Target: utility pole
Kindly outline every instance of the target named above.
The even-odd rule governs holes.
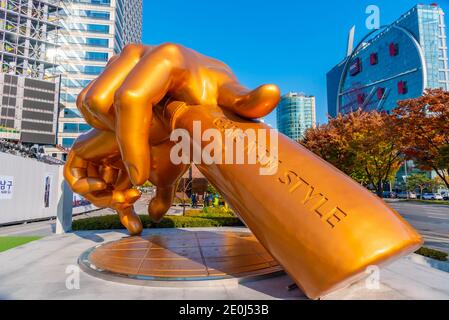
[[[406,159],[404,165],[405,175],[404,179],[405,181],[405,187],[406,191],[407,199],[409,199],[408,186],[407,181],[408,177],[407,166],[407,161]]]

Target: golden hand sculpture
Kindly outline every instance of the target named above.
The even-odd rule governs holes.
[[[149,206],[149,215],[159,221],[170,206],[177,182],[190,164],[173,165],[170,158],[170,151],[175,144],[168,138],[173,129],[183,129],[190,136],[195,136],[194,121],[201,121],[201,133],[213,129],[226,134],[227,129],[269,131],[268,125],[250,119],[266,116],[279,102],[279,89],[274,85],[264,85],[252,92],[242,87],[224,64],[177,45],[166,44],[158,47],[128,46],[119,57],[114,57],[101,76],[90,84],[78,97],[78,106],[87,122],[95,128],[78,139],[69,155],[65,170],[65,177],[74,191],[81,194],[98,206],[116,208],[122,222],[132,235],[141,233],[142,225],[132,206],[140,194],[131,188],[149,180],[157,186],[157,194]],[[368,267],[382,265],[417,249],[422,243],[421,237],[407,222],[381,200],[337,169],[297,143],[280,134],[278,138],[278,156],[270,164],[276,164],[278,170],[272,175],[261,175],[259,170],[265,163],[247,164],[197,163],[198,168],[217,189],[263,245],[310,298],[318,298],[365,275]],[[250,147],[248,139],[244,139],[244,151],[261,144],[259,137]],[[208,142],[200,141],[202,149]]]
[[[115,209],[119,214],[121,221],[131,234],[139,234],[142,229],[140,219],[134,212],[132,205],[140,196],[132,187],[142,185],[149,179],[157,188],[156,196],[149,205],[149,215],[158,222],[171,206],[177,182],[188,169],[188,165],[173,165],[170,161],[169,153],[173,144],[169,139],[170,133],[157,117],[153,116],[153,107],[159,104],[163,105],[172,100],[182,101],[190,105],[219,105],[246,118],[257,118],[265,116],[273,110],[279,101],[280,97],[279,89],[273,85],[265,85],[251,91],[239,84],[229,67],[219,61],[205,56],[182,46],[168,43],[159,46],[127,45],[119,56],[113,57],[100,77],[90,83],[80,94],[77,101],[77,106],[87,122],[95,129],[83,135],[76,141],[68,157],[65,172],[66,179],[75,192],[81,194],[98,207],[109,207]]]

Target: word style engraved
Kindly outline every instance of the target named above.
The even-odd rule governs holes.
[[[318,215],[320,219],[333,229],[345,218],[349,215],[340,208],[321,192],[317,191],[317,188],[303,178],[295,171],[291,170],[286,170],[278,180],[279,182],[289,187],[288,192],[293,195],[303,197],[301,203],[309,210]]]

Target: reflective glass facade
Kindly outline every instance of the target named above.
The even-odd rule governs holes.
[[[296,141],[302,139],[306,130],[316,125],[316,120],[315,97],[292,92],[283,96],[276,110],[277,112],[277,127],[279,131],[292,139]]]
[[[449,91],[449,77],[444,15],[442,9],[435,4],[425,5],[420,4],[410,10],[389,26],[370,36],[357,46],[352,55],[335,67],[327,74],[328,96],[328,109],[329,115],[334,116],[339,112],[346,113],[359,109],[368,110],[389,111],[395,107],[397,101],[420,96],[425,88],[442,88]]]
[[[119,53],[126,44],[133,43],[141,43],[142,29],[142,0],[63,0],[62,10],[60,14],[63,18],[59,39],[59,47],[55,52],[51,51],[47,52],[48,55],[54,55],[58,66],[54,73],[62,74],[61,87],[61,104],[62,108],[59,118],[58,144],[68,149],[80,134],[90,129],[76,108],[76,100],[79,92],[102,72],[109,59],[114,55]]]

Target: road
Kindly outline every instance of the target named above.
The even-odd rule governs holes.
[[[425,204],[391,200],[387,200],[388,204],[396,210],[413,226],[422,234],[425,240],[425,246],[449,253],[449,205]],[[55,223],[54,221],[39,222],[6,227],[0,227],[0,236],[40,236],[44,237],[54,233]],[[135,204],[136,212],[143,214],[147,211],[147,204],[150,198],[150,195],[145,195]],[[97,211],[81,215],[73,219],[79,219],[96,216],[114,214],[111,209],[102,209]],[[175,215],[180,214],[182,209],[173,207],[168,214]]]
[[[424,238],[425,242],[425,246],[449,253],[449,205],[437,204],[424,204],[417,202],[407,202],[403,201],[387,200],[387,203],[401,214],[411,225],[417,229]]]

